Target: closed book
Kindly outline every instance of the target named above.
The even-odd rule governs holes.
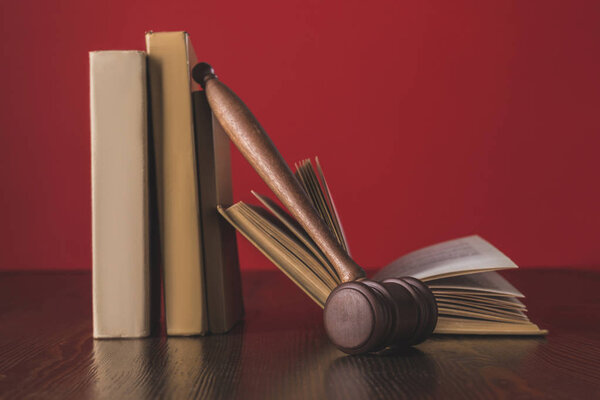
[[[204,261],[206,283],[209,330],[213,333],[223,333],[229,331],[242,316],[243,306],[235,229],[220,216],[217,210],[217,205],[231,205],[233,200],[231,177],[230,147],[229,140],[219,123],[213,116],[204,91],[196,91],[192,94],[194,110],[198,172],[202,221]]]
[[[99,51],[90,53],[91,159],[92,185],[92,244],[93,266],[93,334],[95,338],[132,337],[147,337],[150,332],[150,321],[147,162],[147,104],[146,81],[146,54],[140,51]]]
[[[152,129],[157,193],[158,219],[163,275],[166,330],[168,335],[191,335],[202,334],[207,331],[207,325],[200,214],[199,205],[191,92],[193,85],[190,75],[190,67],[196,63],[195,54],[187,32],[150,32],[145,35],[148,58]]]

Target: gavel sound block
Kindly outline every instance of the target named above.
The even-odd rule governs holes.
[[[390,279],[380,282],[363,279],[365,274],[362,268],[355,263],[337,241],[328,227],[318,214],[304,190],[267,134],[250,111],[234,92],[218,80],[211,65],[199,62],[193,69],[192,76],[203,88],[213,113],[228,136],[259,175],[313,240],[334,267],[342,282],[328,297],[324,312],[325,329],[331,341],[344,352],[354,354],[378,351],[387,347],[408,346],[422,342],[432,333],[437,322],[437,306],[433,295],[427,286],[417,279],[409,277]]]

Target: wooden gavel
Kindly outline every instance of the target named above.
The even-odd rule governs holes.
[[[401,277],[378,282],[366,279],[363,269],[354,262],[338,242],[326,224],[318,214],[304,190],[271,140],[251,112],[238,96],[219,80],[210,64],[200,63],[193,68],[192,75],[204,90],[213,113],[231,140],[264,181],[317,245],[335,269],[342,282],[328,297],[324,311],[324,322],[326,331],[331,341],[344,352],[354,354],[378,351],[388,347],[407,346],[422,342],[432,333],[437,322],[437,306],[433,294],[423,282],[411,277]]]

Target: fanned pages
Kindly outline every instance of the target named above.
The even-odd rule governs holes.
[[[219,207],[219,212],[244,236],[268,258],[278,267],[312,299],[322,308],[331,290],[311,269],[300,261],[299,257],[294,254],[292,249],[282,246],[280,242],[275,239],[265,231],[262,227],[269,225],[275,226],[277,222],[265,215],[252,219],[246,215],[253,213],[259,215],[257,211],[249,207],[245,204],[240,202],[226,209]],[[255,223],[262,218],[263,219],[259,224]],[[245,209],[246,213],[241,210]],[[282,231],[285,229],[280,227]]]
[[[380,280],[396,276],[411,276],[425,281],[440,278],[484,271],[517,268],[515,263],[488,242],[475,235],[439,243],[417,250],[397,259],[378,272],[373,278]]]
[[[440,315],[434,333],[445,334],[504,335],[539,335],[546,334],[548,331],[541,330],[534,324],[529,322],[525,323],[510,323],[494,321],[487,321],[478,319],[456,318]]]
[[[478,292],[500,296],[515,297],[524,297],[523,294],[496,272],[490,271],[488,272],[476,273],[467,275],[463,275],[437,279],[430,281],[428,286],[434,291],[438,291],[442,293],[445,291]]]
[[[336,207],[332,196],[331,196],[329,188],[327,183],[321,166],[318,157],[315,157],[315,160],[325,198],[329,204],[330,209],[333,216],[333,220],[335,228],[342,240],[342,244],[349,255],[350,255],[350,250],[347,241],[345,233]]]
[[[139,51],[99,51],[90,53],[90,81],[92,177],[92,246],[93,268],[93,333],[95,338],[142,337],[150,335],[149,254],[148,227],[147,140],[146,54]]]
[[[314,255],[322,264],[326,269],[330,276],[334,279],[337,284],[342,283],[333,267],[315,243],[307,234],[296,220],[295,220],[273,201],[272,200],[253,191],[252,190],[253,195],[272,213],[280,220],[283,225],[293,233],[295,237],[301,241]]]
[[[527,309],[519,299],[525,297],[495,270],[518,268],[516,264],[499,250],[479,236],[469,236],[433,245],[410,253],[394,261],[375,275],[372,279],[379,280],[395,277],[412,276],[422,280],[430,287],[436,299],[440,316],[434,333],[453,334],[500,334],[538,335],[547,333],[530,322],[525,313]],[[224,217],[318,304],[323,307],[328,295],[340,282],[335,271],[309,236],[296,221],[272,200],[252,192],[267,210],[240,202],[228,208],[218,208]],[[317,160],[318,176],[309,159],[296,164],[296,176],[309,196],[316,210],[343,247],[348,250],[347,241],[321,167]]]
[[[320,182],[310,159],[303,160],[302,162],[296,164],[296,170],[295,175],[309,196],[309,198],[320,216],[327,224],[339,243],[349,253],[347,241],[331,196],[324,177],[317,157],[316,162],[321,179]]]

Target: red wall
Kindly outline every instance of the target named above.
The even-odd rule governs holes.
[[[480,233],[525,266],[599,267],[600,211],[599,167],[600,141],[600,2],[502,1],[245,1],[235,4],[223,1],[2,1],[0,143],[0,269],[88,269],[91,263],[90,170],[88,98],[88,51],[103,49],[143,49],[145,30],[188,30],[200,59],[211,62],[222,79],[246,100],[289,163],[317,154],[322,160],[357,261],[364,266],[378,266],[419,246],[471,233]],[[266,193],[267,189],[235,150],[234,155],[235,198],[251,201],[250,188]],[[273,268],[263,257],[240,240],[243,268]]]

